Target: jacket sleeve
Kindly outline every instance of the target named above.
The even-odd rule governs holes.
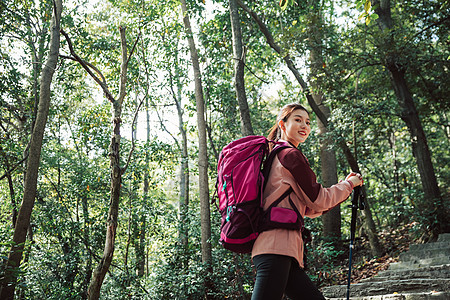
[[[305,215],[309,217],[317,217],[328,211],[347,199],[353,188],[352,184],[347,181],[343,181],[334,185],[329,188],[325,188],[320,184],[317,181],[316,175],[312,170],[306,158],[301,151],[295,148],[290,148],[279,153],[278,156],[280,162],[283,166],[292,176],[288,176],[293,178],[294,182],[290,183],[300,200],[305,204],[306,208]]]

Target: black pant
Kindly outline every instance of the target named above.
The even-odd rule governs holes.
[[[284,292],[291,300],[313,300],[317,299],[326,300],[323,296],[294,258],[288,256],[272,254],[262,254],[254,257],[253,260],[257,271],[254,289],[252,296],[252,300],[275,300],[282,299]]]

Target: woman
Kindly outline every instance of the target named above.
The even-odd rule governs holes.
[[[307,216],[311,218],[319,216],[338,205],[349,197],[354,186],[362,185],[362,178],[360,174],[350,173],[345,180],[328,188],[324,188],[316,181],[316,177],[303,153],[296,148],[307,139],[311,131],[309,113],[304,107],[298,104],[289,104],[282,108],[277,120],[269,135],[269,140],[284,141],[289,143],[292,147],[281,150],[273,161],[264,192],[263,205],[264,211],[290,188],[294,191],[280,203],[279,207],[290,207],[288,197],[292,200],[302,217]],[[252,258],[257,270],[256,279],[252,300],[260,300],[264,299],[273,300],[282,299],[284,292],[291,300],[306,299],[304,300],[325,299],[303,270],[303,243],[300,230],[272,229],[261,233],[256,240],[252,252]]]

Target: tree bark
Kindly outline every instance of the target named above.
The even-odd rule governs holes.
[[[429,220],[431,239],[437,238],[438,234],[444,231],[443,225],[448,227],[448,207],[445,207],[443,199],[440,192],[436,177],[426,136],[410,90],[408,86],[405,74],[407,66],[405,64],[406,57],[394,50],[398,48],[395,41],[396,34],[392,17],[390,0],[372,0],[372,5],[379,17],[376,21],[380,28],[385,32],[389,32],[379,46],[390,51],[385,53],[385,59],[384,64],[389,71],[390,75],[390,79],[401,110],[401,118],[407,125],[410,135],[413,154],[415,158],[419,173],[425,198],[417,207]],[[432,221],[436,218],[437,222]]]
[[[13,241],[6,264],[1,284],[0,298],[6,300],[13,299],[17,280],[17,271],[20,266],[28,229],[36,195],[38,171],[40,163],[40,159],[43,137],[48,115],[50,103],[51,93],[50,89],[52,80],[57,64],[59,54],[60,42],[60,24],[62,9],[62,0],[55,0],[53,10],[48,58],[42,71],[40,87],[39,105],[35,123],[31,137],[26,173],[23,200],[17,216],[16,225],[14,229]]]
[[[241,126],[241,132],[243,136],[254,135],[253,131],[245,88],[244,70],[245,62],[245,52],[242,43],[242,33],[241,29],[239,12],[236,0],[229,0],[229,7],[232,29],[233,51],[234,59],[235,81],[236,94],[239,106]]]
[[[185,0],[181,0],[182,11],[183,15],[183,20],[188,40],[192,64],[194,73],[195,93],[197,112],[197,120],[199,144],[198,166],[199,168],[199,190],[200,202],[201,224],[201,244],[202,262],[206,265],[205,286],[207,291],[211,291],[211,283],[209,279],[212,272],[212,252],[210,240],[211,236],[210,206],[209,199],[208,172],[207,144],[206,133],[205,111],[205,107],[200,68],[198,55],[193,37],[187,6]]]

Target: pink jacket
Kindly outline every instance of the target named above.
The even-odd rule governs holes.
[[[264,211],[285,192],[291,186],[294,192],[289,195],[302,216],[306,216],[312,218],[319,216],[336,206],[348,198],[352,191],[353,187],[352,183],[348,181],[343,181],[328,188],[323,187],[317,182],[315,173],[312,171],[306,158],[301,151],[295,148],[289,148],[281,151],[274,159],[264,192],[263,201]],[[277,254],[289,256],[295,258],[303,269],[303,242],[300,230],[273,229],[261,233],[256,240],[252,252],[252,258],[257,255],[264,254]],[[290,208],[287,198],[277,206]]]

